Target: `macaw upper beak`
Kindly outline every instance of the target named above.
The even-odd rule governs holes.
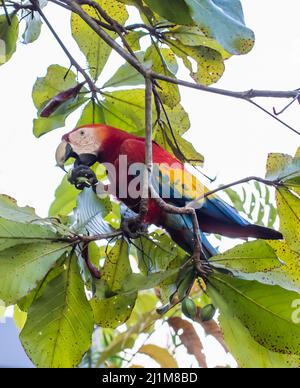
[[[56,151],[56,158],[57,166],[61,168],[65,171],[65,164],[69,158],[73,157],[76,159],[75,166],[84,165],[89,167],[96,163],[97,161],[97,156],[93,154],[84,153],[79,155],[75,152],[74,151],[71,145],[67,141],[63,140],[58,147]]]
[[[65,171],[65,164],[70,157],[76,157],[76,156],[70,144],[64,140],[63,140],[58,147],[56,151],[56,160],[57,166],[61,168]]]

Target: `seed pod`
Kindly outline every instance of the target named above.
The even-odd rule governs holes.
[[[182,303],[182,311],[185,316],[191,319],[193,319],[196,317],[197,313],[197,307],[194,302],[191,298],[185,298]]]
[[[44,117],[45,118],[51,116],[61,105],[67,101],[76,97],[86,82],[85,81],[80,83],[74,87],[64,91],[58,94],[51,99],[46,105],[43,109],[40,114],[40,117]]]
[[[211,304],[210,304],[208,305],[207,305],[201,310],[200,317],[203,322],[206,322],[212,320],[214,317],[216,312],[216,308]]]

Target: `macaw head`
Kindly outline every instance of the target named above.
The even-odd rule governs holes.
[[[103,130],[104,125],[87,125],[75,129],[68,133],[63,136],[62,141],[58,147],[56,151],[56,159],[57,165],[63,169],[65,164],[71,157],[75,158],[78,165],[92,166],[97,160],[98,155],[101,145],[103,137]]]

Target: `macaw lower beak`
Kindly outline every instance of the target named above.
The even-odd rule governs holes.
[[[56,160],[57,166],[61,168],[65,171],[65,163],[72,157],[76,159],[75,166],[83,165],[86,166],[90,167],[91,166],[97,162],[97,156],[93,154],[88,154],[86,153],[78,155],[73,149],[71,145],[71,144],[64,140],[63,140],[58,147],[56,151]]]

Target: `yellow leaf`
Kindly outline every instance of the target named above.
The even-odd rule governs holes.
[[[22,311],[18,306],[19,305],[15,305],[14,308],[14,319],[16,326],[19,330],[22,330],[26,322],[27,317],[27,313]]]
[[[151,345],[145,345],[140,348],[139,353],[145,354],[152,358],[154,360],[163,368],[178,368],[178,365],[176,361],[167,350],[158,346],[149,344]]]

